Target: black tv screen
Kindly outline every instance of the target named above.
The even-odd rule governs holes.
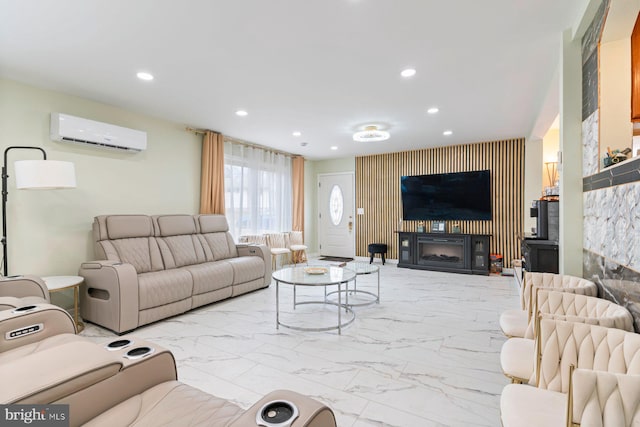
[[[488,169],[478,171],[411,176],[401,176],[401,190],[404,220],[492,220],[492,207],[490,173]]]

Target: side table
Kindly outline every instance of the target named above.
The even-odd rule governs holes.
[[[81,332],[84,328],[84,324],[79,320],[79,287],[84,282],[84,278],[79,276],[48,276],[42,278],[50,292],[57,292],[73,288],[74,298],[74,323],[76,324],[77,332]]]

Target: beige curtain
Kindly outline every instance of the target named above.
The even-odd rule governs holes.
[[[304,232],[304,158],[299,156],[292,157],[292,230]],[[306,251],[296,251],[292,253],[292,261],[296,263],[306,262]]]
[[[202,144],[201,188],[200,209],[200,214],[225,214],[224,193],[224,150],[223,135],[212,131],[206,131]]]
[[[292,157],[292,230],[297,231],[304,231],[304,158],[299,156]]]

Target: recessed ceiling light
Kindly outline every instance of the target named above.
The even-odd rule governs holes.
[[[407,78],[412,77],[416,74],[416,70],[412,68],[408,68],[403,70],[402,69],[401,75],[402,77]]]
[[[301,132],[299,131],[295,131],[291,134],[295,137],[297,137],[301,136]]]
[[[150,81],[154,79],[154,76],[151,74],[147,72],[139,72],[136,74],[137,78],[138,78],[145,81]]]
[[[380,130],[374,125],[369,125],[362,131],[357,132],[353,134],[353,140],[360,142],[374,142],[387,140],[390,136],[389,132]]]
[[[238,110],[234,113],[239,116],[244,117],[248,115],[248,112],[244,110]]]
[[[331,146],[330,149],[335,151],[336,150],[339,148],[336,146]]]
[[[443,135],[448,136],[452,135],[453,132],[451,130],[447,130],[443,132]]]
[[[431,114],[435,114],[435,113],[439,112],[439,108],[435,107],[432,107],[427,110],[427,113]]]

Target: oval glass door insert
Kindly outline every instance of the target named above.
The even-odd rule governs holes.
[[[339,225],[342,219],[343,213],[343,207],[344,203],[342,191],[338,185],[334,185],[331,191],[329,200],[329,204],[331,220],[334,226]]]

